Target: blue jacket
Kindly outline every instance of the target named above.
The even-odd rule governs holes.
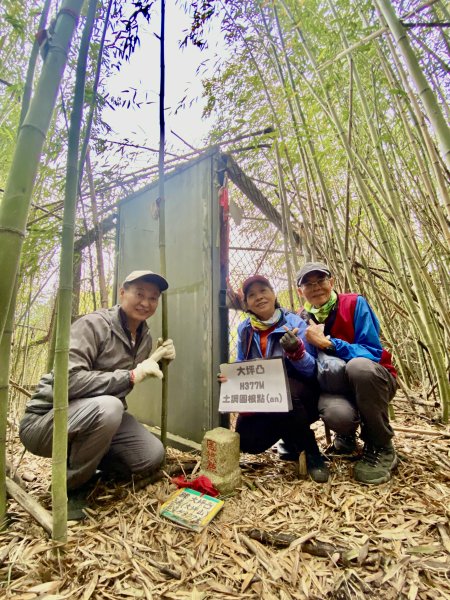
[[[293,376],[314,377],[316,368],[316,362],[313,356],[314,348],[307,343],[304,338],[305,331],[307,326],[304,320],[298,315],[281,308],[283,314],[282,318],[275,329],[268,336],[266,354],[265,358],[280,357],[284,357],[287,372],[289,376]],[[237,362],[259,358],[263,358],[260,343],[260,337],[258,332],[252,329],[249,317],[238,326]],[[306,351],[302,359],[295,361],[291,361],[286,355],[280,343],[280,339],[287,332],[282,326],[286,326],[290,329],[298,328],[297,336],[304,342]]]

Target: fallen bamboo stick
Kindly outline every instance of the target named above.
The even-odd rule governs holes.
[[[44,529],[48,533],[52,536],[52,516],[50,512],[45,509],[16,483],[8,477],[6,477],[6,488],[8,495],[18,502]]]
[[[344,558],[344,554],[348,552],[348,548],[344,548],[340,546],[336,546],[323,542],[315,541],[306,541],[300,544],[301,551],[318,557],[329,558],[338,554],[336,564],[340,566],[348,566],[351,562]],[[258,529],[253,529],[246,531],[247,536],[260,542],[278,547],[288,547],[300,537],[298,535],[287,533],[273,533]]]
[[[19,391],[24,395],[29,398],[31,398],[32,394],[27,390],[15,382],[11,379],[9,379],[9,385],[10,385]]]
[[[426,435],[438,437],[443,437],[450,438],[450,431],[438,431],[418,429],[399,426],[394,425],[393,427],[394,431],[402,432],[412,434],[422,435]]]

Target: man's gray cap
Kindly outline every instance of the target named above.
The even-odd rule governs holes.
[[[162,292],[168,289],[169,285],[165,278],[158,274],[148,270],[136,270],[129,273],[124,280],[122,286],[127,283],[131,283],[141,279],[148,282],[153,283],[158,286],[161,292]]]
[[[307,275],[313,272],[323,273],[330,277],[331,276],[331,272],[329,268],[326,264],[319,262],[308,262],[303,265],[303,267],[298,271],[296,279],[297,281],[297,286],[300,286]]]

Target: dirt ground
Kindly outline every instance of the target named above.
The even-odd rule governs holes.
[[[324,485],[296,478],[295,464],[282,462],[272,450],[257,456],[241,455],[243,485],[233,496],[226,498],[224,508],[200,534],[188,531],[159,516],[158,509],[175,488],[168,477],[139,491],[127,486],[97,486],[88,518],[84,522],[70,525],[67,544],[58,556],[46,532],[14,501],[9,502],[9,527],[0,536],[0,598],[21,600],[70,598],[75,600],[136,598],[208,600],[241,598],[270,600],[309,599],[360,599],[450,600],[450,429],[402,412],[396,416],[396,446],[401,460],[397,473],[391,482],[378,486],[365,486],[352,481],[352,460],[332,459],[330,481]],[[16,471],[28,479],[27,490],[46,507],[50,508],[50,462],[26,453]],[[281,547],[254,540],[253,529],[273,534],[290,534],[288,547]],[[198,460],[199,455],[168,449],[169,464]],[[20,445],[15,442],[11,446],[13,463],[17,464],[21,453]],[[324,448],[323,428],[318,425],[317,434]]]

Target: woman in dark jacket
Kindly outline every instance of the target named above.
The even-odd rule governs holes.
[[[319,391],[315,378],[315,359],[310,353],[308,344],[304,342],[305,323],[299,316],[280,307],[271,284],[266,278],[260,275],[253,275],[244,282],[242,288],[245,309],[250,316],[238,326],[237,361],[261,358],[283,357],[285,362],[293,409],[286,413],[240,413],[237,420],[236,430],[240,435],[241,451],[255,454],[267,450],[281,438],[289,448],[298,452],[305,450],[308,472],[315,482],[326,482],[330,475],[318,447],[310,424],[318,419],[318,411],[317,407]],[[225,376],[219,374],[219,381],[226,381]]]

